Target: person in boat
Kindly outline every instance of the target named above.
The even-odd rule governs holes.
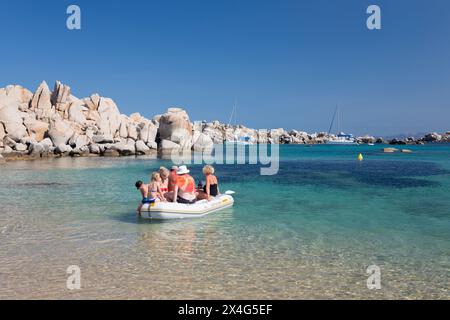
[[[172,166],[171,170],[169,174],[168,181],[168,192],[173,192],[177,183],[177,176],[178,166]]]
[[[153,172],[151,177],[151,181],[148,187],[149,197],[152,202],[162,201],[166,201],[163,191],[161,189],[162,180],[159,172]]]
[[[159,173],[161,178],[161,187],[160,185],[161,191],[166,199],[170,201],[172,201],[173,197],[173,191],[169,192],[169,181],[170,171],[165,167],[160,167]]]
[[[151,201],[148,197],[149,191],[149,186],[145,184],[141,181],[137,181],[135,184],[135,186],[142,196],[142,200],[138,207],[136,211],[139,215],[141,214],[141,210],[143,205],[149,203],[151,203]]]
[[[210,201],[212,197],[216,197],[216,196],[220,195],[220,192],[218,184],[218,180],[216,176],[214,175],[215,171],[214,167],[210,165],[206,165],[203,169],[203,174],[205,175],[206,181],[205,185],[203,186],[203,190],[199,190],[197,197],[198,200],[206,199]]]
[[[178,168],[177,173],[177,177],[176,184],[174,189],[173,202],[175,202],[187,204],[191,204],[195,203],[196,199],[196,190],[195,181],[192,176],[189,175],[189,171],[185,165],[183,165]]]

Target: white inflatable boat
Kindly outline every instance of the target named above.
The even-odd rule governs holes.
[[[151,204],[145,204],[141,210],[141,217],[145,219],[165,220],[170,219],[177,219],[198,218],[203,217],[213,212],[219,211],[233,206],[234,200],[231,195],[223,194],[225,195],[220,195],[214,198],[210,201],[204,200],[198,201],[193,204],[184,204],[169,202],[159,202]]]

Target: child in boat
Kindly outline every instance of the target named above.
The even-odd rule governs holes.
[[[198,200],[207,199],[209,202],[211,199],[211,197],[215,197],[219,195],[220,195],[220,193],[218,185],[218,180],[216,176],[214,175],[215,169],[210,165],[206,165],[203,169],[203,174],[205,175],[206,179],[206,183],[203,187],[203,190],[199,191],[198,194],[197,198]]]
[[[150,199],[148,197],[149,186],[145,184],[141,181],[137,181],[135,184],[135,186],[140,192],[142,196],[142,200],[138,207],[136,211],[136,213],[140,215],[142,207],[144,204],[151,203]]]
[[[157,172],[153,172],[151,177],[151,181],[148,189],[150,200],[154,202],[159,201],[166,201],[164,194],[161,187],[162,185],[162,180],[160,174]]]

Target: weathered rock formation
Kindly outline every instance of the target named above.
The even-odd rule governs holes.
[[[10,86],[0,89],[0,153],[7,154],[11,157],[38,157],[54,155],[62,155],[81,156],[91,153],[96,155],[113,154],[125,155],[146,154],[157,148],[156,139],[158,132],[158,122],[146,119],[138,114],[134,114],[129,117],[120,113],[119,109],[112,99],[95,94],[83,99],[79,99],[71,94],[71,88],[57,80],[52,93],[45,81],[40,84],[34,94],[20,86]]]
[[[150,120],[135,112],[129,116],[121,114],[118,107],[112,99],[96,94],[80,99],[73,95],[70,87],[58,81],[51,92],[45,80],[38,87],[34,93],[18,85],[12,85],[0,89],[0,164],[7,158],[32,158],[48,156],[123,156],[146,155],[159,151],[168,152],[172,150],[206,152],[212,150],[215,144],[222,144],[226,142],[240,142],[266,144],[320,144],[335,139],[335,135],[322,132],[310,134],[306,132],[295,130],[287,131],[282,128],[268,130],[254,130],[241,125],[233,126],[223,124],[218,121],[192,123],[186,111],[180,108],[169,108],[165,114],[155,116]],[[429,143],[450,142],[450,131],[443,134],[430,133],[419,139],[411,138],[386,140],[366,135],[355,139],[359,143],[420,144]],[[385,148],[384,152],[393,152],[397,149]]]

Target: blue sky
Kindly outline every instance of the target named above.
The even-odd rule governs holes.
[[[71,85],[74,96],[83,97],[95,92],[114,99],[123,113],[139,112],[148,117],[161,113],[169,106],[185,107],[193,120],[219,120],[227,123],[235,98],[239,105],[238,122],[257,128],[292,128],[309,131],[327,131],[336,103],[341,105],[343,130],[359,134],[387,135],[435,130],[450,130],[450,1],[308,0],[285,1],[243,0],[180,0],[140,1],[31,0],[3,2],[0,14],[0,87],[10,84],[20,84],[33,91],[45,79],[51,87],[56,79]],[[80,5],[82,13],[82,31],[69,31],[66,27],[66,8],[71,4]],[[371,4],[378,4],[382,11],[382,30],[371,31],[366,28],[366,8]]]

